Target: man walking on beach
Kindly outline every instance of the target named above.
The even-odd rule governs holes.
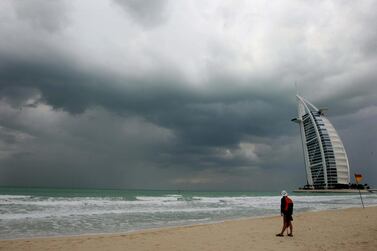
[[[293,228],[292,224],[293,218],[292,219],[293,209],[293,202],[288,196],[288,194],[284,189],[281,193],[282,196],[281,201],[281,214],[283,217],[283,225],[281,233],[275,235],[278,236],[283,236],[285,230],[289,228],[290,232],[289,234],[288,232],[288,236],[293,237]]]

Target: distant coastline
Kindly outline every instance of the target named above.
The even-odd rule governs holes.
[[[295,193],[306,193],[310,194],[311,193],[336,194],[350,194],[359,193],[359,192],[364,194],[365,193],[371,193],[370,191],[365,189],[361,190],[353,189],[299,189],[292,191]]]

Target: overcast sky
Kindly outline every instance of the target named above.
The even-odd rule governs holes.
[[[317,106],[329,108],[327,114],[343,140],[350,161],[351,173],[358,172],[365,176],[364,182],[377,186],[377,29],[377,1],[241,1],[95,0],[54,0],[1,0],[0,5],[0,185],[24,186],[127,188],[163,189],[268,190],[293,189],[306,184],[305,172],[298,126],[289,120],[297,115],[294,83],[297,82],[300,94]]]

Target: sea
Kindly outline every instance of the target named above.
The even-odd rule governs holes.
[[[0,190],[0,239],[14,239],[53,236],[66,236],[88,234],[119,233],[127,233],[142,230],[165,227],[181,226],[219,222],[235,219],[263,217],[280,215],[280,192],[224,192],[184,191],[138,190],[62,189],[32,188],[2,188]],[[294,214],[303,212],[327,210],[356,207],[361,207],[360,194],[295,194],[289,194],[294,202]],[[377,206],[377,194],[363,194],[362,196],[365,206]]]

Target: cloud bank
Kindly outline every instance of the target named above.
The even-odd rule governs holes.
[[[290,120],[296,113],[294,82],[298,83],[300,93],[315,104],[329,108],[328,117],[339,131],[349,156],[352,171],[364,173],[370,185],[377,177],[373,167],[376,162],[376,136],[377,78],[376,68],[377,64],[377,32],[371,27],[377,20],[376,3],[372,1],[349,3],[331,1],[275,3],[264,1],[191,1],[187,2],[165,1],[60,1],[51,3],[44,1],[1,1],[0,10],[0,185],[32,186],[143,188],[240,190],[270,190],[303,185],[305,178],[298,128]]]

